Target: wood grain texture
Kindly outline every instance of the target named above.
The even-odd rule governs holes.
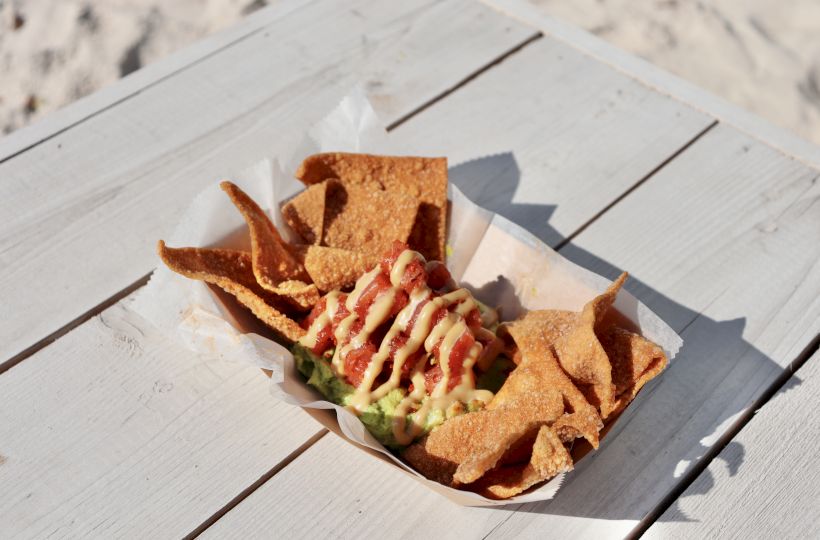
[[[285,478],[307,478],[308,491],[288,501],[290,511],[279,511],[276,493],[291,492],[283,482],[261,488],[267,496],[251,496],[215,524],[217,534],[236,528],[249,536],[275,527],[314,536],[330,530],[342,519],[353,519],[371,533],[372,522],[399,536],[524,537],[624,537],[679,483],[687,469],[702,457],[820,330],[820,246],[816,241],[820,225],[818,173],[728,127],[717,126],[604,215],[562,250],[568,257],[614,278],[622,267],[634,273],[628,287],[670,322],[685,338],[684,348],[664,376],[650,384],[605,439],[600,450],[586,457],[566,479],[556,500],[501,509],[461,509],[432,494],[417,495],[415,483],[377,463],[340,452],[332,459],[307,452],[271,481],[286,482]],[[330,506],[310,517],[294,509],[311,504],[316,496]],[[360,532],[354,525],[340,529],[339,537],[356,537]],[[335,499],[331,505],[321,493],[324,485]],[[396,500],[413,511],[396,511]],[[539,223],[522,223],[537,231]],[[421,514],[421,523],[408,517]]]
[[[482,537],[505,517],[511,515],[511,510],[479,508],[464,508],[429,490],[402,472],[380,460],[369,455],[333,434],[329,433],[207,530],[200,538],[256,538],[274,534],[282,538],[408,538],[465,539]]]
[[[156,263],[154,243],[170,232],[180,213],[199,190],[262,158],[298,143],[306,127],[326,113],[358,81],[363,82],[389,123],[413,110],[535,34],[476,2],[457,0],[438,3],[416,0],[396,6],[362,0],[351,3],[311,3],[205,59],[0,165],[0,214],[5,222],[0,237],[0,266],[7,270],[0,277],[0,362],[9,359],[148,273]]]
[[[559,531],[561,536],[589,535],[617,537],[629,533],[724,435],[820,331],[820,184],[819,173],[728,126],[719,125],[567,245],[561,252],[581,264],[614,278],[623,268],[633,274],[626,286],[682,334],[685,345],[665,375],[650,384],[605,440],[601,449],[568,478],[557,499],[550,503],[524,506],[490,536],[536,537],[544,529]],[[710,476],[701,485],[714,483]]]
[[[201,357],[174,344],[145,321],[120,305],[110,308],[0,377],[0,456],[0,538],[89,537],[183,537],[323,428],[302,411],[271,399],[267,379],[254,367]]]
[[[671,96],[692,107],[717,118],[722,122],[733,126],[761,141],[816,168],[820,168],[820,147],[796,134],[719,97],[688,81],[663,70],[640,57],[623,50],[584,30],[549,16],[542,9],[525,0],[479,0],[485,4],[493,7],[500,12],[539,29],[545,34],[567,43],[597,60],[628,74],[659,93]]]
[[[820,423],[817,412],[818,397],[820,393],[820,353],[813,356],[755,416],[719,455],[683,495],[679,504],[664,514],[661,520],[647,531],[644,538],[817,538],[820,534],[820,515],[817,511],[817,504],[820,499],[820,464],[817,459],[817,449],[820,438]]]
[[[712,118],[659,94],[553,38],[545,37],[533,43],[397,129],[393,135],[424,155],[446,153],[451,165],[462,164],[451,171],[450,179],[475,202],[516,222],[523,223],[550,245],[555,245],[575,231],[713,122]]]

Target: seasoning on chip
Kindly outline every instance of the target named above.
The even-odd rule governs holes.
[[[326,181],[310,186],[301,192],[283,206],[282,211],[284,217],[289,226],[304,239],[306,244],[320,244],[324,227],[324,221],[328,182]]]
[[[414,224],[419,206],[417,199],[401,192],[376,190],[357,185],[344,185],[335,180],[328,180],[324,225],[321,244],[325,246],[354,250],[367,254],[378,256],[390,247],[394,241],[406,242]]]
[[[256,203],[234,184],[226,181],[219,184],[243,215],[249,228],[252,250],[252,260],[253,272],[259,284],[268,291],[287,298],[298,308],[309,309],[318,301],[319,293],[315,284],[307,283],[308,277],[304,267],[292,252],[290,247],[282,238],[270,219]]]
[[[341,153],[323,153],[307,157],[296,172],[296,177],[309,185],[321,182],[328,178],[337,178],[345,186],[355,185],[374,190],[405,193],[416,198],[419,203],[419,210],[409,240],[410,247],[420,252],[428,260],[445,261],[445,251],[447,208],[447,158],[404,157]]]
[[[239,302],[251,310],[255,316],[288,342],[295,342],[304,335],[305,331],[294,321],[277,308],[283,303],[281,299],[262,288],[257,282],[253,273],[250,253],[231,250],[195,248],[169,248],[160,240],[157,248],[159,256],[170,269],[187,277],[203,281],[217,286],[236,297]]]

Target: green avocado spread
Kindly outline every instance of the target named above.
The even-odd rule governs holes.
[[[327,359],[319,356],[298,343],[293,346],[292,351],[298,371],[307,379],[307,383],[315,388],[328,400],[338,405],[347,406],[355,388],[335,376]],[[406,389],[396,388],[378,400],[369,405],[358,417],[374,437],[387,447],[398,449],[405,447],[396,441],[393,432],[393,420],[396,408],[406,395]],[[499,356],[487,372],[483,373],[477,380],[477,387],[496,392],[502,385],[513,365],[506,357]],[[434,409],[427,415],[422,435],[444,422],[447,417],[445,411]],[[473,411],[472,404],[452,411],[450,415]],[[412,413],[407,416],[406,422],[410,423],[412,419]]]

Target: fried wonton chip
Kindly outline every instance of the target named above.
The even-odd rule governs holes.
[[[445,261],[445,250],[447,207],[447,158],[398,157],[340,153],[323,153],[307,157],[297,171],[295,176],[307,184],[314,184],[329,178],[338,178],[345,186],[358,185],[366,188],[405,193],[416,198],[420,204],[409,240],[410,247],[422,253],[427,260]]]
[[[617,327],[611,327],[601,339],[602,346],[609,356],[612,366],[612,377],[615,388],[616,400],[613,414],[619,412],[634,399],[640,389],[650,380],[664,370],[668,363],[668,359],[661,347],[639,335]]]
[[[596,449],[599,443],[599,432],[603,425],[597,410],[590,404],[582,393],[562,369],[551,349],[553,340],[549,326],[543,326],[544,312],[530,312],[523,319],[502,326],[503,331],[509,333],[515,342],[521,355],[521,360],[490,403],[487,408],[502,407],[542,388],[551,388],[559,391],[565,404],[564,413],[553,425],[553,429],[563,441],[568,442],[580,436],[584,437]]]
[[[488,472],[470,487],[481,494],[489,498],[504,499],[517,495],[535,484],[549,479],[561,473],[570,471],[573,467],[572,458],[561,440],[549,426],[542,426],[539,430],[532,448],[532,454],[529,462],[525,464],[511,465],[502,465]]]
[[[285,340],[292,343],[297,341],[306,332],[299,325],[276,308],[281,301],[277,296],[261,288],[256,281],[252,268],[251,255],[247,252],[219,249],[187,248],[168,248],[163,241],[159,241],[157,251],[163,261],[171,270],[190,278],[204,281],[217,286],[236,297],[238,301],[251,310],[253,314]]]
[[[599,336],[603,333],[602,322],[613,303],[618,292],[626,279],[627,274],[623,273],[606,291],[586,304],[578,317],[577,324],[557,340],[554,346],[560,364],[574,382],[580,386],[588,401],[599,409],[602,419],[606,419],[615,409],[615,387],[612,381],[612,367],[609,356],[600,342]]]
[[[417,199],[404,193],[393,191],[384,191],[358,185],[344,185],[336,180],[327,180],[327,196],[321,245],[356,251],[376,256],[382,255],[396,240],[406,242],[411,232],[419,206]]]
[[[308,276],[303,266],[289,249],[289,245],[284,241],[265,212],[245,193],[233,183],[225,181],[219,185],[228,194],[247,222],[251,239],[253,272],[257,281],[264,289],[289,299],[294,306],[301,309],[309,309],[319,301],[319,289],[313,283],[307,283]]]
[[[447,485],[459,485],[473,482],[494,467],[516,441],[532,432],[536,432],[540,426],[554,421],[563,411],[563,403],[559,393],[544,387],[533,399],[526,399],[492,410],[485,409],[451,418],[418,442],[407,448],[403,455],[408,462],[426,477]]]
[[[291,228],[304,239],[307,244],[319,244],[322,238],[328,182],[312,185],[297,195],[282,207],[283,216]]]
[[[353,286],[358,278],[378,263],[378,257],[368,255],[354,251],[330,247],[311,245],[294,246],[294,253],[299,261],[303,264],[310,278],[320,291],[325,292],[340,289],[345,289]]]

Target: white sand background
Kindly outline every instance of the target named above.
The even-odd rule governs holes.
[[[774,122],[820,144],[820,0],[531,0],[546,13],[574,24],[595,34]],[[0,0],[0,132],[8,133],[210,33],[233,24],[242,17],[274,0],[5,0]]]

